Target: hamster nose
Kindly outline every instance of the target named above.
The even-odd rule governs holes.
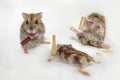
[[[33,30],[32,26],[31,28],[30,26],[30,30]]]

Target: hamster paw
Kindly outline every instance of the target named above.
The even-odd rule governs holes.
[[[78,30],[73,27],[72,27],[69,29],[77,34],[80,32],[76,31]]]
[[[50,44],[50,42],[44,41],[41,43],[46,44]]]
[[[56,62],[60,60],[54,58],[50,58],[46,61],[51,62]]]
[[[27,49],[25,47],[24,52],[26,54],[28,54],[29,53]]]
[[[55,60],[51,58],[50,58],[46,61],[51,62]]]
[[[108,44],[102,44],[102,48],[107,49],[111,48],[110,47],[110,45]]]

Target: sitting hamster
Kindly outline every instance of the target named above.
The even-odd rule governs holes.
[[[70,30],[73,30],[75,32],[76,31],[78,37],[82,44],[87,45],[96,46],[94,47],[102,48],[106,48],[107,49],[111,47],[107,44],[104,44],[105,30],[106,32],[105,28],[106,30],[105,25],[105,20],[103,16],[97,13],[93,13],[88,16],[88,20],[87,20],[85,28],[84,27],[83,32],[79,32],[77,31],[73,28]]]
[[[28,49],[31,49],[38,45],[44,41],[45,27],[41,19],[42,19],[42,13],[41,12],[39,13],[34,13],[30,14],[26,13],[22,13],[22,15],[24,19],[24,20],[21,26],[20,33],[20,40],[22,41],[29,36],[31,39],[30,41],[23,46],[21,47],[23,48],[25,53],[28,53]],[[34,36],[31,36],[32,33]]]
[[[89,31],[93,34],[97,36],[98,38],[99,39],[103,41],[104,40],[106,28],[105,27],[105,20],[104,16],[101,15],[97,13],[93,13],[89,15],[88,18],[87,24],[88,22],[87,27],[88,28],[87,31]],[[86,30],[85,29],[85,31],[86,31]]]

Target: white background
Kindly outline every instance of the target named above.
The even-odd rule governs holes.
[[[0,80],[119,80],[120,78],[120,49],[119,51],[120,43],[120,27],[120,23],[119,18],[120,20],[120,15],[119,6],[120,8],[119,0],[10,0],[0,0]],[[71,44],[77,49],[85,52],[92,56],[97,60],[103,62],[100,64],[94,64],[85,68],[86,71],[90,72],[91,76],[87,77],[82,75],[78,72],[77,68],[71,66],[60,62],[53,62],[51,63],[47,62],[47,59],[52,57],[50,53],[51,53],[51,45],[42,44],[34,49],[30,50],[30,52],[28,55],[24,54],[22,48],[21,50],[19,35],[20,37],[20,27],[23,20],[22,16],[22,12],[32,13],[39,12],[43,12],[43,17],[42,19],[46,27],[46,32],[45,37],[46,41],[51,41],[51,37],[54,33],[57,37],[57,43],[67,44]],[[81,45],[82,44],[75,40],[73,38],[77,39],[76,35],[72,32],[69,30],[70,26],[75,26],[73,27],[78,28],[79,23],[82,16],[86,16],[93,12],[97,12],[105,16],[106,20],[106,32],[105,43],[109,43],[111,45],[111,49],[114,53],[104,53],[100,51],[102,50],[93,47]],[[102,56],[98,56],[94,54],[97,52],[101,52]]]

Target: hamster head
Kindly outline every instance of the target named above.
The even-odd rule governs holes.
[[[42,13],[40,12],[41,13],[36,13],[30,14],[26,13],[22,13],[23,19],[24,17],[24,23],[23,21],[24,28],[23,26],[24,29],[24,31],[25,29],[27,33],[37,33],[37,31],[41,28],[39,27],[41,24]]]
[[[57,48],[58,50],[62,48],[62,49],[71,48],[72,48],[72,45],[70,44],[64,45],[66,44],[57,44]]]
[[[101,15],[97,13],[93,13],[88,16],[88,20],[92,21],[97,24],[102,23],[100,24],[104,24],[105,20],[104,21],[104,16]]]
[[[72,45],[70,44],[57,44],[57,51],[66,51],[72,48]]]

